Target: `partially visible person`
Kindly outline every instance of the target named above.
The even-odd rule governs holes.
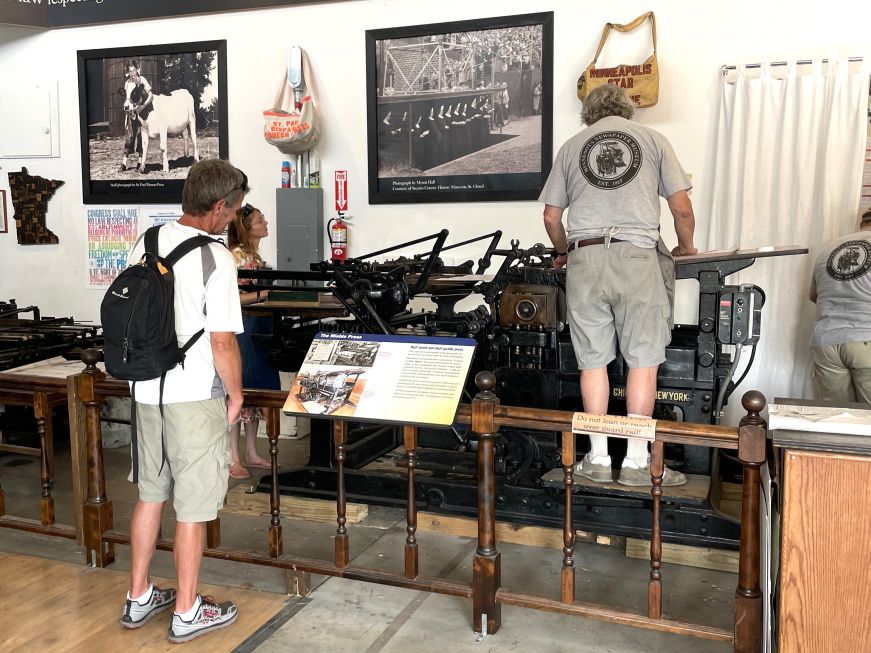
[[[542,86],[541,82],[537,82],[533,89],[533,102],[532,107],[533,115],[537,115],[541,114],[541,104]]]
[[[128,82],[135,86],[142,85],[145,95],[143,101],[134,107],[135,113],[139,113],[153,102],[153,93],[152,88],[147,79],[141,73],[138,60],[132,60],[127,67],[127,76]]]
[[[131,560],[130,585],[120,624],[131,629],[141,627],[155,615],[175,605],[168,636],[171,642],[182,642],[231,624],[237,617],[237,607],[231,602],[218,603],[197,593],[198,578],[205,541],[206,523],[215,519],[224,502],[228,484],[227,429],[238,418],[242,405],[241,364],[236,334],[243,330],[234,259],[224,246],[215,242],[183,257],[173,266],[175,329],[181,345],[203,328],[205,333],[187,351],[184,364],[167,371],[161,394],[161,378],[135,383],[138,449],[138,499],[131,518]],[[159,229],[159,254],[165,256],[183,241],[198,235],[220,235],[234,218],[248,190],[246,175],[225,161],[211,158],[193,165],[183,187],[182,202],[183,216]],[[158,588],[149,580],[149,570],[161,523],[162,507],[172,493],[176,519],[174,557],[179,590]],[[139,261],[145,252],[142,238],[127,257],[130,264]]]
[[[509,109],[509,94],[507,86],[507,83],[503,83],[503,89],[501,97],[502,99],[503,123],[505,126],[510,122]]]
[[[271,389],[280,389],[279,373],[269,364],[263,345],[263,340],[272,336],[272,316],[243,311],[244,332],[237,336],[243,365],[242,382],[244,388]],[[268,233],[268,224],[261,211],[250,204],[246,204],[237,211],[234,221],[230,223],[228,231],[228,244],[237,268],[245,270],[258,270],[267,267],[259,253],[259,243]],[[264,408],[243,406],[240,421],[245,426],[245,459],[241,458],[239,444],[241,427],[239,422],[232,424],[230,428],[231,463],[229,473],[231,478],[239,480],[250,478],[251,474],[245,467],[270,469],[272,464],[257,453],[256,447],[259,422],[266,417]],[[239,279],[241,306],[247,306],[265,299],[266,293],[261,291],[245,291],[243,287],[254,284],[255,279]]]
[[[841,237],[827,244],[815,261],[809,296],[810,300],[818,305],[818,314],[814,327],[810,348],[814,369],[814,385],[817,398],[830,401],[871,403],[871,207],[862,216],[858,231]]]
[[[591,92],[584,103],[582,118],[587,127],[563,144],[538,201],[545,203],[544,225],[554,247],[554,267],[566,267],[566,296],[571,337],[581,376],[579,384],[585,413],[606,415],[611,391],[606,366],[616,358],[617,344],[627,365],[626,406],[629,417],[651,417],[654,409],[658,367],[665,359],[665,346],[670,342],[674,265],[671,257],[698,253],[693,244],[695,218],[688,194],[691,184],[666,137],[632,120],[636,106],[623,89],[608,84]],[[651,485],[648,450],[645,441],[630,439],[617,483],[633,486]],[[591,449],[576,466],[576,473],[598,483],[612,481],[612,466],[605,436],[590,435]],[[667,198],[679,244],[669,253],[659,237],[660,197]],[[686,476],[666,466],[662,484],[668,486],[686,484]],[[564,209],[569,208],[565,227],[562,221]]]

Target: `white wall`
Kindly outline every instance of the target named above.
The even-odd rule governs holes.
[[[364,30],[551,10],[555,12],[554,101],[554,151],[579,128],[579,103],[574,93],[577,77],[592,57],[605,21],[625,22],[651,8],[657,15],[661,88],[659,105],[639,112],[638,119],[666,134],[696,185],[697,233],[705,234],[705,193],[708,186],[711,124],[716,113],[716,81],[722,64],[830,56],[871,56],[871,3],[835,0],[829,2],[734,0],[728,4],[693,0],[629,0],[619,3],[595,3],[573,0],[541,0],[533,6],[524,0],[415,2],[404,0],[356,0],[345,2],[38,32],[19,28],[0,28],[0,79],[5,87],[34,79],[59,80],[61,155],[59,159],[0,160],[0,173],[27,166],[31,173],[67,181],[49,205],[47,227],[60,237],[60,245],[19,247],[13,230],[0,236],[0,299],[16,298],[20,304],[38,304],[45,315],[73,315],[79,319],[97,319],[102,291],[86,289],[84,208],[82,204],[76,51],[82,49],[223,39],[228,41],[229,158],[248,173],[254,190],[248,199],[274,217],[275,187],[279,184],[282,155],[263,141],[261,113],[272,102],[290,44],[299,44],[309,52],[320,93],[325,132],[320,149],[326,214],[333,210],[332,175],[335,169],[349,170],[351,213],[354,218],[350,252],[359,254],[447,227],[456,241],[498,228],[524,246],[546,241],[538,202],[420,204],[379,206],[367,205],[366,100],[364,48]],[[274,239],[264,242],[268,260],[274,261]],[[664,227],[667,243],[676,242],[667,219]],[[479,251],[459,252],[458,258],[477,258]],[[9,188],[5,175],[0,174],[0,188]]]

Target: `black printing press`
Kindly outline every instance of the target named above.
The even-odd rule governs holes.
[[[76,357],[85,348],[100,346],[102,342],[101,327],[97,325],[78,322],[72,317],[44,317],[37,306],[19,307],[14,299],[4,301],[0,300],[0,370],[11,369],[56,356],[66,355]],[[29,313],[30,318],[23,317]]]
[[[478,342],[464,402],[476,392],[472,380],[479,370],[493,370],[497,379],[496,393],[504,405],[582,411],[578,372],[565,319],[565,273],[553,269],[549,248],[539,244],[524,250],[513,240],[508,249],[499,249],[500,231],[446,246],[448,231],[444,231],[343,262],[313,263],[311,272],[241,271],[238,276],[256,279],[254,288],[270,290],[270,300],[262,307],[274,311],[274,337],[270,344],[274,365],[284,371],[297,371],[315,334],[320,331],[455,336],[474,339]],[[699,282],[698,324],[675,324],[665,363],[659,367],[655,418],[717,424],[723,407],[753,363],[765,297],[763,290],[753,285],[727,285],[726,277],[753,264],[758,257],[806,253],[803,248],[781,247],[764,253],[754,250],[698,255],[677,260],[677,279],[695,279]],[[503,428],[496,443],[498,520],[561,527],[563,495],[558,433]],[[667,446],[667,464],[691,476],[687,487],[663,494],[663,537],[667,541],[737,549],[739,521],[722,514],[711,502],[711,477],[721,475],[719,459],[708,448]],[[456,424],[450,429],[420,429],[415,493],[421,510],[471,516],[476,514],[476,446],[466,426]],[[395,426],[351,423],[346,451],[345,487],[349,500],[384,505],[405,505],[407,490],[401,432]],[[576,528],[622,536],[649,537],[650,490],[595,484],[576,476],[574,520]],[[278,474],[281,493],[322,498],[335,495],[334,447],[329,420],[311,419],[310,457],[307,465]],[[609,413],[624,414],[626,366],[619,355],[608,369],[612,390]],[[481,242],[486,248],[480,260],[447,267],[440,257],[448,250]],[[422,254],[377,261],[379,257],[423,243],[432,243]],[[619,463],[626,445],[611,438],[610,448]],[[740,353],[745,346],[753,351],[737,379]],[[270,477],[263,477],[259,490],[270,490]],[[482,302],[476,307],[459,311],[457,303],[472,304]],[[497,261],[500,265],[490,277],[484,274]],[[585,451],[584,437],[579,436],[578,451]]]

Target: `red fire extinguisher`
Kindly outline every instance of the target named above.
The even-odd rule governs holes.
[[[340,212],[337,217],[329,220],[327,225],[328,235],[331,246],[331,258],[336,261],[343,261],[347,259],[348,236],[348,229],[346,224],[342,219],[342,215]]]

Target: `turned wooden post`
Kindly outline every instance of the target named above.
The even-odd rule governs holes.
[[[564,471],[565,498],[564,517],[564,529],[563,538],[564,542],[562,567],[561,572],[561,601],[565,603],[573,603],[575,599],[575,573],[574,562],[575,532],[573,522],[573,473],[575,464],[576,448],[576,435],[571,431],[563,431],[562,436],[562,463]]]
[[[280,427],[280,410],[276,407],[268,407],[266,411],[266,430],[269,443],[269,449],[271,468],[270,513],[271,517],[269,531],[269,555],[275,559],[283,554],[283,531],[280,519],[280,496],[278,478],[278,442]]]
[[[6,514],[5,509],[5,492],[2,487],[2,484],[0,484],[0,518]]]
[[[496,550],[495,487],[495,465],[494,448],[496,433],[494,414],[499,401],[492,391],[496,383],[495,375],[487,370],[476,374],[475,381],[479,391],[472,402],[471,415],[471,430],[478,438],[477,476],[478,490],[478,544],[473,561],[472,591],[473,595],[473,628],[475,632],[482,632],[485,621],[487,634],[496,633],[501,625],[501,606],[496,599],[496,594],[501,584],[501,554]]]
[[[115,561],[114,545],[102,542],[102,533],[113,528],[113,514],[112,505],[106,496],[105,473],[103,457],[100,410],[102,399],[95,391],[95,381],[106,377],[96,366],[100,354],[94,349],[86,349],[82,354],[82,359],[87,368],[76,377],[79,398],[84,406],[87,437],[87,452],[88,484],[87,497],[84,508],[84,533],[86,562],[102,568]]]
[[[408,488],[407,493],[407,535],[405,549],[405,577],[414,579],[418,577],[419,569],[418,546],[416,537],[417,521],[416,498],[414,480],[414,470],[416,462],[416,450],[418,442],[418,428],[414,426],[403,426],[404,447],[407,457]]]
[[[648,617],[661,620],[662,614],[661,558],[662,552],[660,515],[662,490],[662,483],[664,471],[664,445],[662,441],[656,439],[651,446],[651,457],[650,468],[652,483],[652,519],[650,553],[650,579],[648,585]]]
[[[759,653],[762,649],[763,624],[762,613],[763,608],[760,584],[760,469],[765,460],[766,432],[766,422],[760,415],[766,404],[764,395],[757,391],[749,391],[742,397],[742,405],[747,413],[739,422],[739,437],[738,456],[743,465],[742,510],[738,580],[735,603],[734,653]]]
[[[37,390],[34,394],[34,413],[40,444],[40,477],[41,483],[40,520],[42,525],[51,525],[55,523],[55,513],[54,502],[51,492],[53,481],[50,457],[53,446],[52,427],[52,414],[48,404],[47,392]]]
[[[337,493],[336,497],[337,513],[337,529],[335,539],[335,563],[337,567],[343,568],[349,565],[349,539],[346,527],[346,506],[345,483],[345,445],[347,441],[347,422],[336,420],[333,424],[333,435],[336,448],[337,472]]]

